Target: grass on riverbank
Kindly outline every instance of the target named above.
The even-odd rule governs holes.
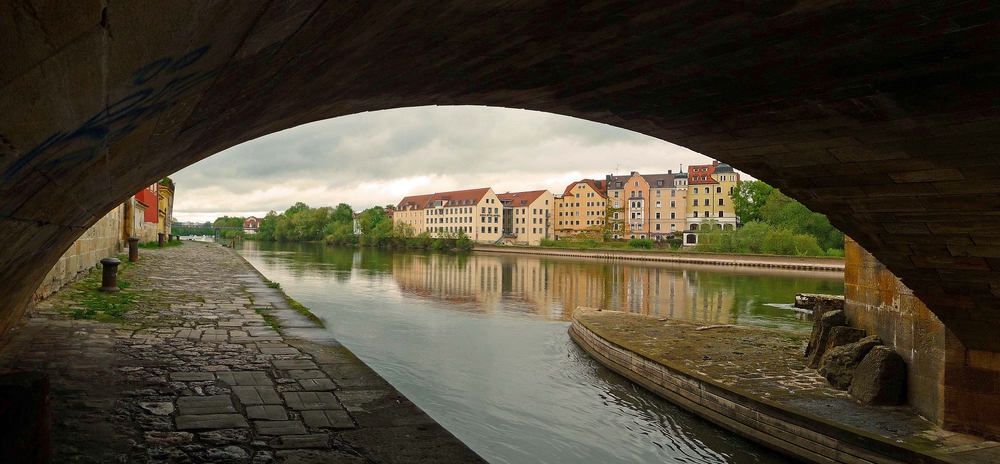
[[[281,291],[289,307],[305,317],[320,327],[325,327],[324,322],[311,312],[311,310],[287,295],[284,292],[279,283],[265,278],[264,281],[269,288],[276,289]],[[261,313],[267,323],[275,328],[279,325],[274,317],[267,314]]]
[[[119,267],[118,284],[119,292],[108,293],[99,291],[102,284],[102,267],[98,265],[86,271],[74,282],[68,285],[72,292],[60,292],[58,300],[54,301],[54,307],[61,312],[65,312],[74,319],[82,319],[95,320],[103,322],[123,322],[125,314],[135,309],[138,298],[138,294],[128,290],[131,286],[131,282],[125,279],[129,278],[135,263],[127,262],[127,256],[119,256],[123,263]]]
[[[150,242],[140,243],[138,248],[149,249],[155,249],[160,248],[157,241],[152,241]],[[182,241],[178,240],[178,241],[169,242],[165,242],[165,247],[172,247],[184,245]]]

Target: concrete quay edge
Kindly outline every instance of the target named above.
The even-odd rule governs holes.
[[[926,464],[972,462],[992,462],[975,457],[977,448],[939,450],[931,452],[901,443],[791,407],[722,383],[677,364],[655,360],[634,349],[598,334],[574,312],[568,332],[574,342],[601,364],[672,403],[729,431],[782,453],[808,462],[823,463],[917,463]]]
[[[584,258],[607,260],[637,261],[734,267],[750,267],[810,271],[843,272],[845,267],[844,259],[832,257],[804,257],[761,255],[739,255],[710,253],[664,252],[650,252],[626,250],[606,250],[592,249],[584,250],[519,246],[476,245],[474,252],[486,252]]]

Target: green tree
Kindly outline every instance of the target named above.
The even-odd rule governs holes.
[[[731,197],[733,202],[735,213],[742,223],[746,223],[762,220],[761,210],[775,189],[769,185],[759,180],[752,181],[739,181]]]
[[[354,212],[351,206],[344,203],[339,203],[334,209],[330,215],[330,221],[337,223],[351,223],[353,220],[353,214]]]

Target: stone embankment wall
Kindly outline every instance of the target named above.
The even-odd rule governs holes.
[[[808,462],[891,463],[914,462],[937,462],[908,448],[861,433],[850,427],[841,428],[834,422],[801,412],[709,379],[700,373],[675,364],[669,365],[655,361],[597,334],[574,314],[569,332],[575,342],[603,365],[684,409],[744,437]]]
[[[474,250],[478,251],[553,256],[618,260],[661,262],[708,265],[739,266],[818,271],[844,271],[844,260],[839,258],[753,255],[734,255],[709,253],[659,252],[650,252],[623,250],[591,250],[514,246],[491,246],[477,245]]]
[[[43,282],[35,292],[35,299],[43,298],[53,293],[75,278],[78,273],[94,266],[103,258],[115,256],[123,251],[122,231],[124,212],[124,206],[120,205],[107,214],[75,241],[50,271]]]
[[[873,256],[849,238],[845,247],[845,311],[850,325],[877,335],[907,362],[908,381],[907,400],[927,418],[949,429],[967,432],[995,439],[1000,437],[1000,360],[1000,353],[968,350],[904,284]]]

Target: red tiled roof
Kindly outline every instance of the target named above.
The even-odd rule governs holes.
[[[429,200],[425,202],[424,207],[430,207],[439,200],[443,202],[442,206],[448,207],[453,206],[464,206],[477,204],[490,189],[488,188],[475,189],[434,193]]]
[[[417,195],[404,197],[397,205],[397,209],[401,210],[405,210],[410,209],[410,206],[414,206],[413,209],[423,209],[424,205],[434,194],[426,194],[424,195]]]
[[[436,201],[442,201],[442,206],[465,206],[477,204],[485,195],[491,189],[487,188],[465,190],[444,192],[438,192],[430,194],[408,196],[403,198],[397,205],[397,210],[406,210],[411,209],[418,210],[432,207]]]
[[[717,183],[712,177],[716,167],[720,165],[718,161],[713,161],[713,164],[707,165],[691,165],[688,169],[688,185],[711,184],[715,184]]]
[[[582,179],[582,180],[571,183],[566,188],[563,194],[564,196],[573,194],[572,190],[580,183],[586,183],[603,198],[607,198],[607,188],[606,181],[590,179]]]
[[[516,192],[509,192],[496,195],[503,202],[510,202],[509,205],[514,207],[530,205],[542,195],[548,191],[546,190],[540,190],[536,191]]]

